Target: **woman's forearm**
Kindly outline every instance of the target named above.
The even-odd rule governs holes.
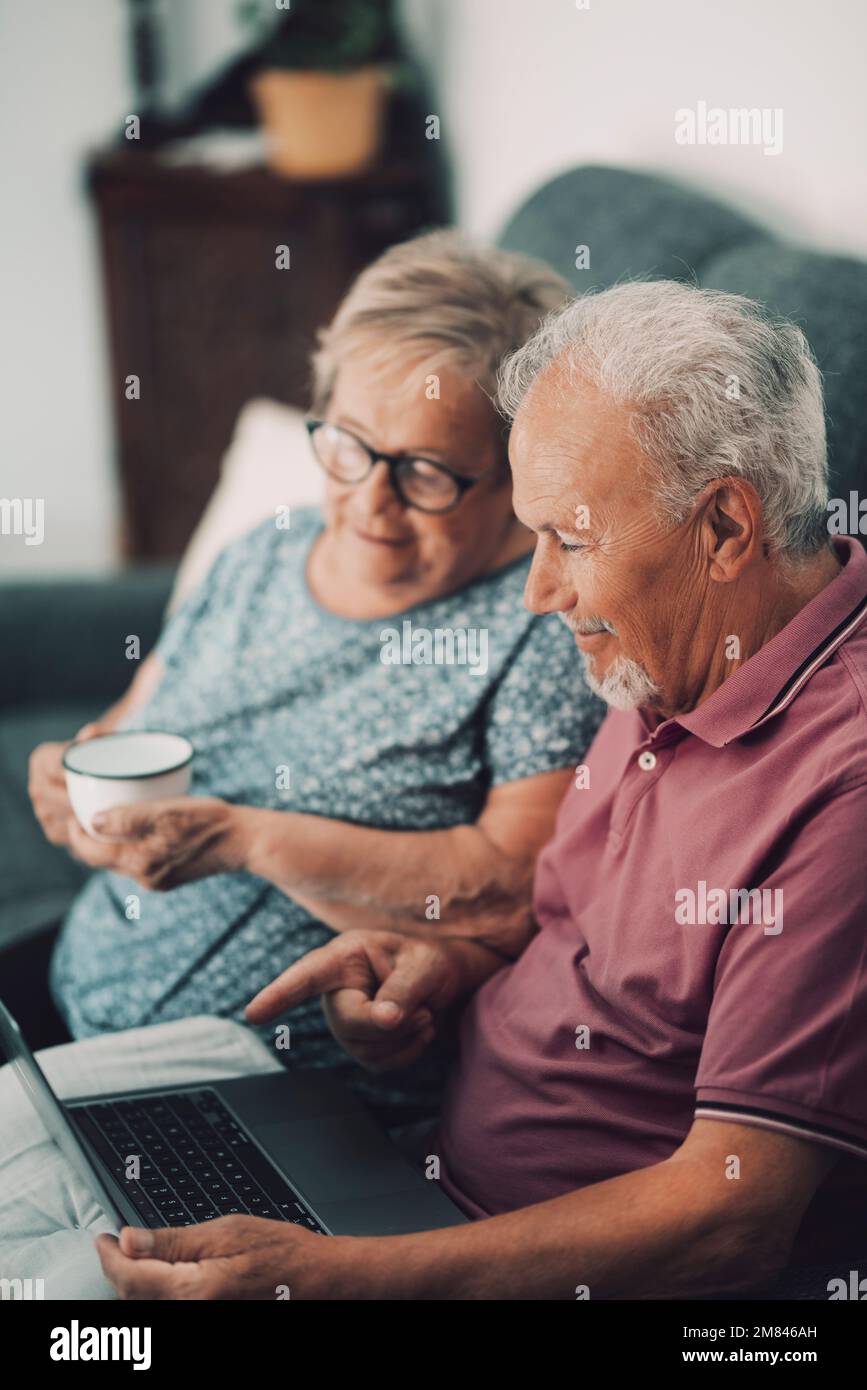
[[[498,848],[478,826],[462,826],[447,830],[424,832],[384,831],[305,814],[238,807],[239,827],[245,869],[266,879],[337,931],[373,927],[471,937],[515,956],[533,933],[531,910],[532,854],[519,860]]]
[[[93,727],[105,732],[113,732],[122,721],[139,709],[153,697],[162,679],[163,669],[160,659],[155,651],[147,656],[124,694],[95,721]]]

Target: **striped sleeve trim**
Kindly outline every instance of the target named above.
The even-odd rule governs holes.
[[[701,1101],[695,1107],[695,1117],[725,1120],[749,1124],[783,1133],[815,1143],[821,1143],[838,1149],[867,1161],[867,1140],[861,1140],[837,1130],[812,1122],[808,1122],[767,1110],[730,1103]]]

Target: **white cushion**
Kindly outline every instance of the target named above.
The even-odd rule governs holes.
[[[230,540],[248,531],[267,516],[275,516],[279,507],[295,507],[319,503],[323,493],[323,476],[312,455],[302,411],[267,399],[250,401],[240,412],[231,444],[222,463],[219,480],[183,556],[168,608],[171,613],[184,601],[206,575],[213,561]]]

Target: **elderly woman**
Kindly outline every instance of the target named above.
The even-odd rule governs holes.
[[[474,934],[502,953],[515,954],[527,940],[534,859],[552,829],[558,804],[602,714],[583,682],[571,636],[554,618],[532,617],[521,603],[534,538],[513,515],[504,430],[491,400],[498,365],[569,292],[565,282],[543,266],[503,251],[475,249],[453,233],[435,233],[394,248],[361,275],[323,337],[314,362],[315,394],[310,444],[328,479],[323,509],[293,514],[289,530],[269,520],[223,552],[199,591],[173,620],[119,703],[86,732],[157,728],[185,734],[195,745],[193,797],[110,811],[100,831],[123,839],[103,843],[85,834],[71,816],[60,769],[64,745],[42,745],[32,757],[32,797],[45,833],[96,869],[64,923],[52,967],[53,995],[75,1038],[206,1013],[240,1016],[245,1001],[285,966],[347,927],[376,926],[411,932],[470,922]],[[301,1065],[333,1065],[342,1058],[315,1004],[292,1015],[291,1057]]]

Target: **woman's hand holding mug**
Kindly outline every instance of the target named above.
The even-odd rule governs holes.
[[[93,828],[102,838],[96,839],[86,833],[70,814],[67,845],[80,860],[94,869],[107,869],[130,878],[149,891],[165,891],[207,876],[243,869],[246,859],[246,808],[234,806],[218,798],[184,797],[172,800],[146,802],[115,807],[93,817]]]
[[[37,746],[30,755],[28,774],[28,790],[34,812],[47,839],[58,846],[69,847],[69,827],[74,818],[68,794],[62,759],[65,752],[75,742],[80,742],[109,733],[109,729],[94,722],[84,725],[71,742],[46,742]]]

